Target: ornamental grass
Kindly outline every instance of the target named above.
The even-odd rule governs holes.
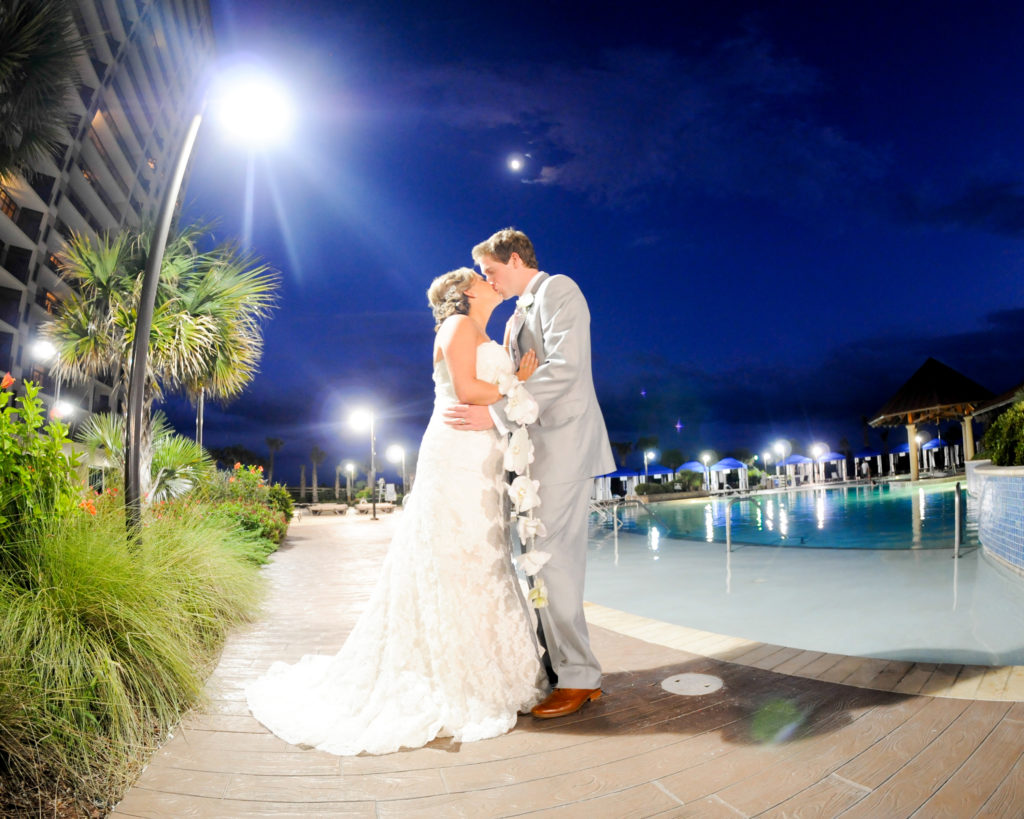
[[[108,496],[88,507],[25,529],[19,540],[0,545],[0,779],[46,793],[61,784],[100,808],[110,807],[135,777],[148,755],[201,697],[203,685],[229,628],[256,615],[262,585],[250,553],[261,548],[254,535],[199,507],[184,505],[148,516],[140,541],[127,541],[123,505]]]

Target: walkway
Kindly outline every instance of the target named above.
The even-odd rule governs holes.
[[[760,816],[928,817],[1019,816],[1024,800],[1024,697],[1018,685],[1020,669],[1008,669],[997,692],[994,674],[982,693],[975,684],[972,696],[999,696],[990,700],[964,698],[970,682],[953,692],[959,677],[984,679],[959,667],[916,668],[918,679],[876,660],[867,674],[863,661],[829,655],[808,660],[826,668],[815,676],[863,684],[882,675],[892,690],[883,691],[781,673],[799,664],[800,651],[728,642],[592,606],[588,611],[594,647],[605,668],[605,697],[571,717],[544,722],[524,716],[510,735],[462,746],[440,739],[425,748],[379,757],[342,758],[285,744],[249,716],[241,690],[276,659],[293,660],[308,652],[336,652],[365,604],[396,519],[387,516],[376,523],[363,518],[308,518],[292,526],[287,541],[266,571],[271,584],[266,619],[231,638],[209,685],[210,699],[156,756],[113,814],[120,817],[385,816],[717,817]],[[695,696],[671,693],[661,686],[666,679],[715,683],[689,674],[700,674],[723,681],[721,689]],[[955,697],[905,693],[901,690],[955,693]],[[692,650],[670,647],[681,638]]]

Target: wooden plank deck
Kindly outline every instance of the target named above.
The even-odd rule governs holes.
[[[232,636],[208,685],[210,699],[156,756],[112,815],[126,817],[368,816],[733,817],[842,816],[846,817],[1021,816],[1024,793],[1024,668],[997,669],[869,660],[772,646],[670,625],[593,605],[587,607],[594,647],[605,668],[604,697],[571,717],[546,722],[523,716],[514,731],[497,739],[462,745],[439,739],[425,748],[378,757],[341,758],[292,746],[273,736],[249,715],[241,691],[276,659],[293,660],[307,652],[336,652],[365,604],[396,520],[392,518],[309,518],[295,524],[267,572],[271,585],[266,619]],[[668,693],[661,681],[686,672],[714,675],[725,683],[717,692],[692,697]]]

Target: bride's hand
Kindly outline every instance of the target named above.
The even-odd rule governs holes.
[[[519,368],[517,372],[517,378],[521,381],[526,381],[536,370],[538,366],[538,360],[535,352],[532,348],[522,357]]]

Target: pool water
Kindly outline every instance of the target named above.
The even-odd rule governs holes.
[[[1024,579],[984,556],[978,545],[974,501],[965,496],[965,530],[959,558],[953,553],[953,481],[924,486],[897,485],[759,494],[748,500],[708,499],[651,504],[650,511],[630,509],[624,526],[617,529],[591,518],[585,598],[594,603],[701,630],[802,649],[893,660],[1024,666]],[[730,513],[733,547],[725,548],[725,513]]]
[[[955,482],[940,482],[923,487],[897,483],[757,494],[740,499],[716,498],[670,501],[653,504],[647,509],[634,507],[620,509],[621,531],[646,534],[656,527],[660,537],[715,542],[726,541],[726,515],[730,517],[731,541],[734,547],[745,545],[858,549],[941,549],[955,546]],[[965,492],[961,492],[961,510],[964,520],[961,535],[962,548],[977,547],[977,525]]]

